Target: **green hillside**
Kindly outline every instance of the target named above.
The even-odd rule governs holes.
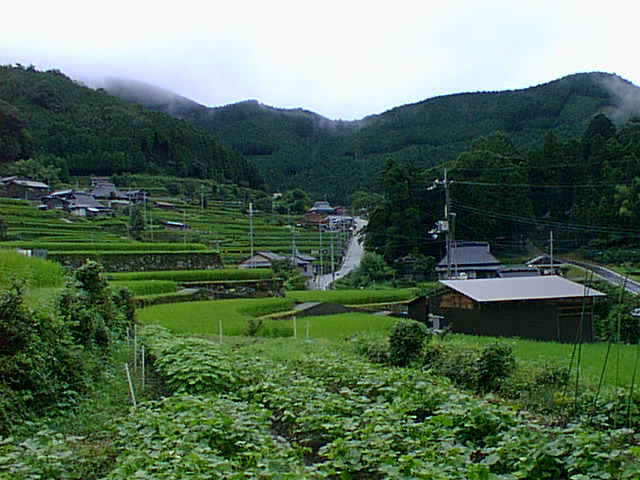
[[[0,66],[0,163],[35,157],[47,164],[53,164],[60,168],[63,175],[110,175],[123,172],[161,174],[214,180],[220,183],[232,183],[254,188],[263,188],[263,180],[246,158],[215,141],[213,137],[184,122],[161,113],[147,111],[141,107],[128,104],[100,89],[94,90],[78,84],[58,71],[39,72],[32,68]]]
[[[334,121],[301,109],[290,110],[278,109],[250,101],[209,109],[179,97],[148,95],[138,84],[135,91],[121,84],[114,92],[130,101],[173,114],[216,135],[221,141],[252,159],[273,188],[284,190],[298,186],[319,197],[326,195],[344,202],[354,190],[371,188],[373,180],[382,169],[384,158],[391,155],[416,167],[424,168],[454,159],[462,152],[468,150],[473,139],[497,131],[508,132],[518,149],[527,149],[539,145],[547,132],[552,131],[560,136],[574,136],[582,132],[595,114],[603,112],[620,124],[640,109],[640,89],[615,75],[595,72],[577,74],[527,89],[499,92],[464,93],[433,98],[397,108],[353,122]]]

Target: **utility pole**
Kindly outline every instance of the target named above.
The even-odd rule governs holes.
[[[444,216],[446,223],[445,240],[446,246],[447,268],[447,279],[449,279],[451,275],[451,254],[452,236],[450,230],[450,200],[449,187],[447,175],[447,168],[444,168],[444,183],[445,195]]]
[[[255,265],[253,260],[254,254],[254,240],[253,217],[253,213],[252,202],[249,202],[249,222],[250,230],[249,234],[250,244],[250,257],[252,260],[250,266],[250,268],[255,268]]]
[[[291,221],[290,206],[288,209],[288,218],[289,224],[291,231],[292,236],[291,241],[291,262],[295,267],[295,255],[296,251],[295,238],[295,226]]]
[[[436,189],[438,185],[443,185],[445,190],[444,216],[444,220],[437,222],[435,228],[434,228],[428,232],[436,239],[440,233],[445,233],[445,245],[447,266],[446,275],[447,280],[451,277],[452,258],[453,248],[455,244],[454,235],[454,230],[452,227],[452,219],[456,214],[451,212],[451,203],[449,187],[451,182],[448,178],[448,173],[447,168],[444,168],[444,176],[443,180],[436,179],[431,186],[426,189],[431,190]]]
[[[147,198],[146,194],[144,194],[143,197],[143,219],[144,229],[142,230],[146,229],[147,223],[146,203]]]
[[[550,230],[550,258],[551,274],[555,273],[554,264],[554,260],[553,241],[553,232],[554,231]]]
[[[204,186],[202,183],[200,186],[201,205],[201,209],[204,209],[204,197],[203,190]]]
[[[183,210],[183,243],[186,243],[186,212],[187,211]]]
[[[323,272],[323,251],[322,230],[322,225],[319,225],[319,229],[320,247],[319,249],[320,253],[319,275],[320,276],[322,276]]]
[[[334,247],[334,239],[333,230],[330,231],[331,237],[331,244],[330,246],[331,262],[332,282],[336,281],[335,280],[335,268]]]

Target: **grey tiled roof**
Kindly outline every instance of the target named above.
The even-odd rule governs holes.
[[[451,264],[459,267],[464,266],[498,266],[502,264],[489,252],[487,244],[477,243],[475,244],[466,244],[456,245],[451,248]],[[446,255],[438,262],[438,267],[446,267],[448,262]]]

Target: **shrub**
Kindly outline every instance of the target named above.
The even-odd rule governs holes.
[[[430,369],[436,374],[449,378],[455,385],[472,390],[476,389],[474,370],[475,362],[478,356],[477,349],[457,345],[438,343],[431,343],[425,346],[419,360],[422,365]]]
[[[75,398],[76,392],[83,390],[95,373],[96,362],[92,361],[89,354],[74,344],[70,329],[72,320],[67,317],[50,317],[44,312],[35,312],[24,304],[21,286],[15,285],[0,296],[0,398],[0,434],[9,432],[14,424],[21,421],[26,414],[36,414],[53,404],[61,404]]]
[[[383,364],[388,364],[390,360],[389,348],[387,344],[382,343],[378,342],[372,342],[363,345],[363,349],[361,352],[368,360],[374,363]]]
[[[255,337],[258,333],[263,324],[263,320],[253,317],[247,320],[247,325],[246,336]]]
[[[70,280],[68,286],[58,299],[58,312],[61,317],[67,319],[70,323],[74,340],[85,347],[91,349],[106,350],[111,344],[113,338],[123,338],[133,319],[131,298],[129,294],[118,293],[114,295],[102,273],[102,266],[96,262],[90,261],[75,271],[74,277]]]
[[[352,342],[354,350],[357,354],[363,356],[372,363],[385,364],[389,364],[389,346],[387,338],[381,339],[383,338],[366,333],[358,333],[349,338],[350,342]]]
[[[169,280],[181,283],[190,282],[225,281],[250,280],[260,280],[271,279],[274,272],[270,269],[212,269],[210,270],[177,270],[159,271],[139,272],[113,273],[109,274],[109,279],[127,281],[152,280]]]
[[[406,366],[419,356],[425,342],[430,336],[430,332],[425,325],[416,320],[400,320],[392,326],[389,338],[389,359],[391,364],[398,366]]]
[[[497,343],[484,348],[476,362],[475,369],[475,374],[477,386],[476,390],[481,393],[499,390],[503,381],[515,370],[515,359],[512,349],[509,345],[502,343]]]
[[[441,343],[433,343],[425,346],[419,358],[419,363],[430,369],[436,374],[444,376],[453,381],[457,386],[471,390],[477,393],[484,393],[497,391],[501,389],[505,380],[512,374],[515,368],[515,360],[510,346],[497,343],[481,349]]]
[[[175,293],[177,290],[177,282],[170,280],[141,280],[137,281],[111,281],[110,286],[118,288],[127,288],[136,296],[154,295],[168,293]]]

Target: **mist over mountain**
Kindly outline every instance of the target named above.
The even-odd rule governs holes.
[[[43,72],[17,65],[13,66],[0,66],[0,163],[35,158],[45,164],[53,164],[72,175],[112,175],[126,172],[199,178],[257,188],[265,186],[263,180],[248,160],[215,140],[212,135],[170,115],[149,111],[138,105],[132,105],[119,99],[102,89],[94,90],[78,83],[56,70]],[[175,95],[145,86],[136,86],[144,91],[147,98],[152,98],[162,108],[177,116],[180,103]],[[133,84],[129,83],[119,92],[124,96],[134,91]],[[185,110],[190,111],[198,105],[184,99]]]
[[[463,93],[436,97],[399,107],[355,121],[335,121],[303,109],[278,109],[252,100],[219,107],[206,107],[169,92],[136,82],[123,81],[106,86],[108,91],[127,101],[141,104],[148,108],[171,114],[211,133],[225,145],[251,158],[272,189],[306,188],[313,195],[344,200],[355,190],[370,188],[381,168],[384,158],[391,155],[411,165],[424,168],[452,160],[468,148],[474,139],[498,131],[508,133],[519,150],[538,146],[545,134],[550,131],[565,137],[581,135],[593,115],[604,113],[619,125],[633,116],[640,116],[640,88],[615,74],[592,72],[574,74],[543,84],[524,89],[507,91]]]

